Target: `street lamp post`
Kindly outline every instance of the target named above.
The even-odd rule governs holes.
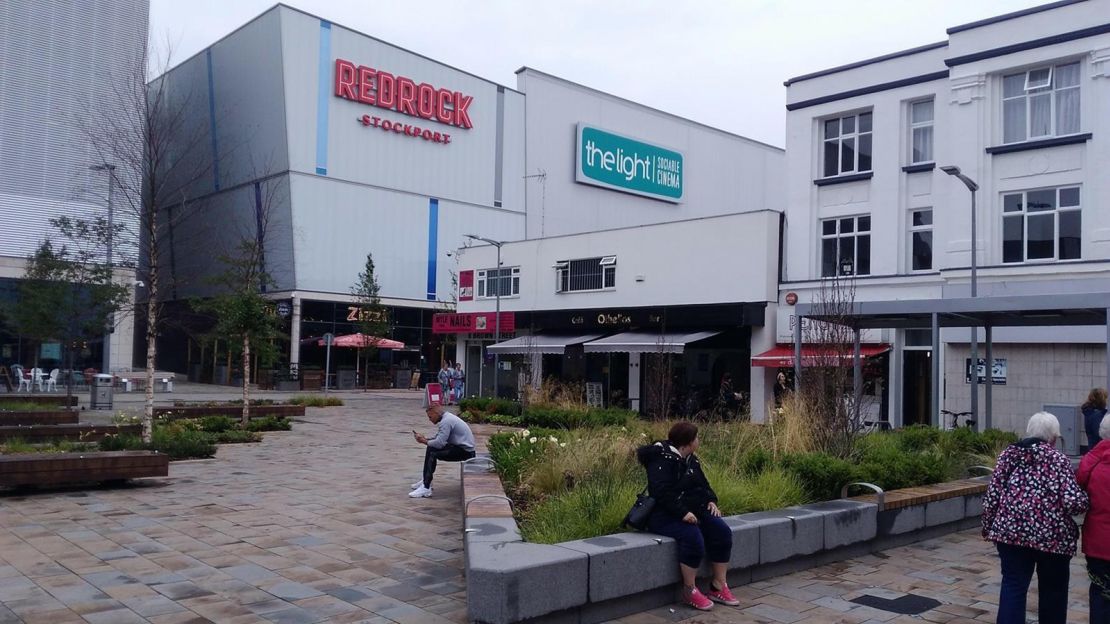
[[[100,165],[89,166],[92,171],[108,171],[107,220],[106,260],[108,268],[112,272],[113,260],[114,216],[113,211],[113,194],[116,165],[105,163]],[[114,315],[110,313],[104,335],[102,353],[102,373],[110,375],[110,355],[111,349],[110,344],[112,329],[114,325]],[[110,276],[114,281],[114,270]]]
[[[971,298],[977,298],[977,238],[976,191],[980,188],[976,182],[962,173],[958,166],[944,166],[939,168],[945,173],[957,178],[967,187],[971,196]],[[978,422],[978,350],[977,327],[973,325],[971,329],[971,405],[972,419]],[[986,366],[986,379],[988,398],[993,377],[992,372],[993,362],[987,361]],[[990,410],[988,406],[987,420],[983,424],[984,429],[990,427]]]
[[[488,243],[496,248],[497,257],[496,261],[497,277],[497,284],[495,292],[495,344],[500,343],[500,300],[502,285],[501,260],[501,249],[503,242],[470,234],[464,234],[468,238]],[[498,397],[499,393],[499,353],[495,351],[494,390],[494,398]]]

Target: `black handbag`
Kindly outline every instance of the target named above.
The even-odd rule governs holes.
[[[637,495],[637,499],[622,522],[622,527],[630,527],[636,530],[642,531],[646,529],[649,518],[654,508],[656,501],[648,493],[648,489],[646,486],[643,491]]]

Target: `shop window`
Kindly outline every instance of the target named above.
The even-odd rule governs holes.
[[[1080,187],[1062,187],[1003,194],[1003,263],[1018,263],[1028,261],[1074,260],[1081,259],[1081,214]]]
[[[1054,66],[1042,67],[1003,76],[1002,83],[1003,96],[1002,101],[1003,143],[1012,143],[1080,133],[1080,63],[1073,62]]]
[[[616,256],[604,256],[584,259],[558,261],[554,266],[556,273],[556,292],[575,292],[605,290],[615,288]]]
[[[911,153],[910,164],[919,164],[933,162],[934,120],[934,99],[910,103],[910,139]]]
[[[911,210],[910,217],[910,235],[909,239],[910,257],[911,271],[927,271],[933,269],[933,213],[932,209]]]
[[[822,269],[822,277],[828,277],[852,275],[870,275],[870,216],[859,216],[830,219],[821,221]]]
[[[866,112],[857,114],[823,120],[823,176],[828,177],[847,174],[872,171],[872,113]]]
[[[499,269],[486,269],[476,271],[476,297],[481,299],[496,298],[500,289],[500,297],[512,297],[519,296],[520,286],[520,267],[506,267]]]

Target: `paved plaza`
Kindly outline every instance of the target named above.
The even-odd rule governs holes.
[[[268,432],[262,444],[222,445],[216,459],[171,463],[170,478],[145,480],[124,488],[78,489],[23,495],[0,495],[0,622],[177,623],[222,622],[235,623],[370,622],[416,624],[466,621],[459,478],[454,465],[443,465],[437,475],[433,499],[407,499],[408,485],[418,479],[423,457],[409,430],[431,430],[414,392],[344,393],[345,407],[308,410],[290,432]],[[674,622],[993,622],[999,577],[992,547],[967,532],[738,588],[742,608],[719,607],[704,615],[676,605],[624,618],[627,624]],[[935,598],[944,604],[915,618],[849,602],[864,594],[895,599],[905,593]],[[1086,583],[1080,557],[1072,566],[1073,611],[1067,621],[1086,622]],[[176,398],[230,398],[230,393],[206,389],[211,395],[175,393]],[[139,395],[123,395],[118,403],[124,408],[137,406]]]

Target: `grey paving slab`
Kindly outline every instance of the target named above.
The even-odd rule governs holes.
[[[167,479],[148,479],[117,488],[45,491],[24,497],[0,492],[0,624],[34,613],[47,613],[57,622],[138,618],[153,622],[220,621],[235,622],[388,622],[373,606],[409,622],[466,622],[459,478],[454,466],[445,463],[437,477],[433,499],[408,499],[409,484],[419,475],[424,454],[412,441],[410,431],[432,429],[420,407],[420,394],[403,392],[337,393],[348,405],[332,408],[312,408],[294,423],[294,431],[268,433],[260,444],[220,446],[215,460],[173,462]],[[225,400],[237,397],[235,389],[178,383],[177,393],[157,395],[159,400]],[[117,409],[138,409],[142,396],[117,394]],[[112,414],[84,411],[82,420],[108,422]],[[259,397],[288,398],[289,394],[272,393]]]

